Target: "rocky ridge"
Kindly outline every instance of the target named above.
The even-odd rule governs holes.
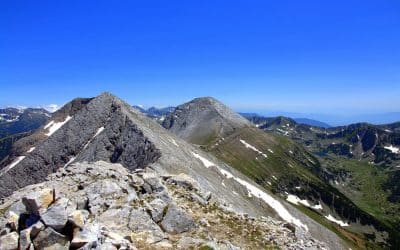
[[[203,189],[195,180],[185,174],[173,175],[160,175],[151,169],[130,172],[121,165],[102,162],[72,164],[47,177],[45,182],[29,186],[17,191],[11,196],[0,202],[0,250],[33,249],[181,249],[198,248],[207,246],[213,249],[256,249],[268,247],[275,247],[289,249],[326,249],[324,244],[312,239],[309,235],[300,233],[290,224],[267,217],[256,218],[243,214],[235,213],[221,204],[208,191]]]

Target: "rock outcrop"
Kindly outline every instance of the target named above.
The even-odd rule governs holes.
[[[144,172],[131,173],[121,165],[102,162],[94,163],[77,163],[61,169],[49,176],[45,182],[29,186],[15,192],[0,204],[0,250],[33,249],[185,249],[206,246],[216,249],[256,249],[268,247],[280,247],[290,249],[308,248],[323,249],[325,245],[305,235],[298,235],[295,228],[288,229],[284,222],[265,217],[258,219],[229,211],[213,199],[207,204],[198,203],[191,198],[192,194],[201,195],[205,193],[196,181],[178,175],[160,176],[149,168]],[[157,188],[145,188],[148,182]],[[19,222],[18,227],[14,225],[15,221]],[[182,181],[170,181],[178,179]]]

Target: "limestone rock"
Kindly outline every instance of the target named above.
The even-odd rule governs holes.
[[[43,249],[47,247],[53,247],[53,245],[57,244],[57,243],[62,246],[66,246],[70,243],[69,242],[67,237],[57,232],[53,229],[49,227],[42,231],[40,232],[33,241],[36,250],[37,249]],[[53,248],[51,249],[55,249],[57,248]]]
[[[46,188],[39,191],[31,193],[24,197],[23,197],[22,201],[26,208],[30,213],[39,214],[42,210],[47,208],[54,200],[54,190],[52,189]]]
[[[141,234],[139,235],[144,236],[146,242],[151,244],[152,243],[160,241],[165,237],[162,231],[158,225],[154,222],[144,209],[132,209],[128,227],[132,230],[134,235]]]
[[[76,210],[69,214],[68,219],[68,221],[72,223],[74,226],[79,227],[83,227],[89,216],[89,212],[86,210]]]
[[[6,219],[7,223],[12,230],[16,231],[18,229],[19,225],[19,220],[20,216],[17,214],[11,211],[9,213],[8,211],[7,217]]]
[[[183,173],[180,173],[182,174],[169,176],[167,178],[167,182],[171,183],[176,185],[190,190],[195,189],[199,189],[198,184],[194,179],[187,175]]]
[[[100,230],[98,225],[90,225],[81,229],[77,227],[74,231],[73,238],[71,242],[71,247],[78,248],[83,246],[87,244],[89,246],[95,246],[98,240],[99,234],[100,234]]]
[[[158,198],[150,202],[148,205],[150,213],[154,221],[157,223],[161,221],[164,215],[164,211],[165,209],[168,205],[166,202]]]
[[[3,250],[18,250],[18,244],[19,236],[17,232],[13,232],[6,235],[0,237],[0,249]]]
[[[19,246],[21,250],[25,250],[29,248],[31,244],[31,239],[30,234],[31,236],[31,228],[28,228],[21,231],[20,230]]]
[[[45,229],[45,225],[40,221],[37,222],[30,227],[30,236],[31,238],[35,238],[39,233],[39,232],[44,230]]]
[[[168,208],[166,213],[161,223],[162,228],[167,232],[173,234],[177,234],[188,231],[195,227],[195,224],[193,219],[184,211],[176,205],[175,204],[171,204]]]
[[[41,218],[45,225],[46,225],[54,229],[59,231],[59,230],[63,229],[67,222],[68,218],[67,212],[65,208],[62,204],[54,204],[48,208],[41,216]]]

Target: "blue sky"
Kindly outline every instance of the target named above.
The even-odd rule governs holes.
[[[35,106],[53,103],[62,104],[77,96],[93,96],[107,90],[134,104],[165,106],[178,104],[198,96],[214,96],[237,110],[262,112],[270,110],[303,113],[316,113],[348,115],[400,111],[400,2],[395,0],[379,1],[362,0],[312,1],[283,0],[279,1],[89,1],[0,1],[0,106],[14,105]]]

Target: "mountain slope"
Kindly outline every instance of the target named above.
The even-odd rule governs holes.
[[[251,125],[246,119],[227,108],[216,100],[210,97],[205,98],[197,98],[192,101],[177,107],[173,113],[167,116],[162,124],[165,128],[176,134],[180,137],[194,144],[205,144],[210,142],[219,137],[223,137],[228,134],[229,134],[242,127]],[[224,118],[229,116],[229,122]]]
[[[190,142],[201,145],[201,147],[237,169],[261,185],[295,204],[298,208],[329,228],[354,245],[361,248],[383,246],[387,243],[386,232],[392,229],[361,209],[335,187],[329,185],[325,177],[330,175],[321,166],[318,159],[301,146],[293,142],[284,136],[278,136],[274,134],[265,132],[245,122],[238,122],[237,115],[232,115],[233,111],[214,99],[204,98],[199,98],[177,107],[177,111],[170,114],[163,124],[166,128]],[[279,117],[281,118],[264,121],[270,126],[291,128],[296,122],[290,119]],[[375,240],[369,240],[369,234],[374,235]],[[328,220],[337,222],[330,225]]]
[[[105,93],[95,98],[74,100],[55,113],[47,124],[33,134],[18,141],[8,164],[0,171],[0,197],[5,197],[10,195],[15,191],[28,185],[42,182],[48,179],[48,175],[64,168],[68,171],[69,167],[76,163],[86,161],[90,162],[105,161],[111,163],[119,163],[130,171],[153,170],[158,176],[177,175],[184,174],[195,180],[202,190],[208,191],[219,206],[235,213],[245,213],[254,217],[269,216],[292,223],[295,231],[298,236],[311,234],[315,239],[321,239],[330,247],[334,249],[343,249],[343,243],[336,236],[288,205],[283,201],[267,192],[248,178],[221,161],[173,135],[164,129],[158,124],[119,99],[107,93]]]
[[[19,139],[31,133],[36,129],[43,125],[47,121],[50,116],[49,112],[43,109],[37,109],[31,108],[23,109],[8,108],[4,109],[0,109],[0,163],[10,152],[14,142]]]

